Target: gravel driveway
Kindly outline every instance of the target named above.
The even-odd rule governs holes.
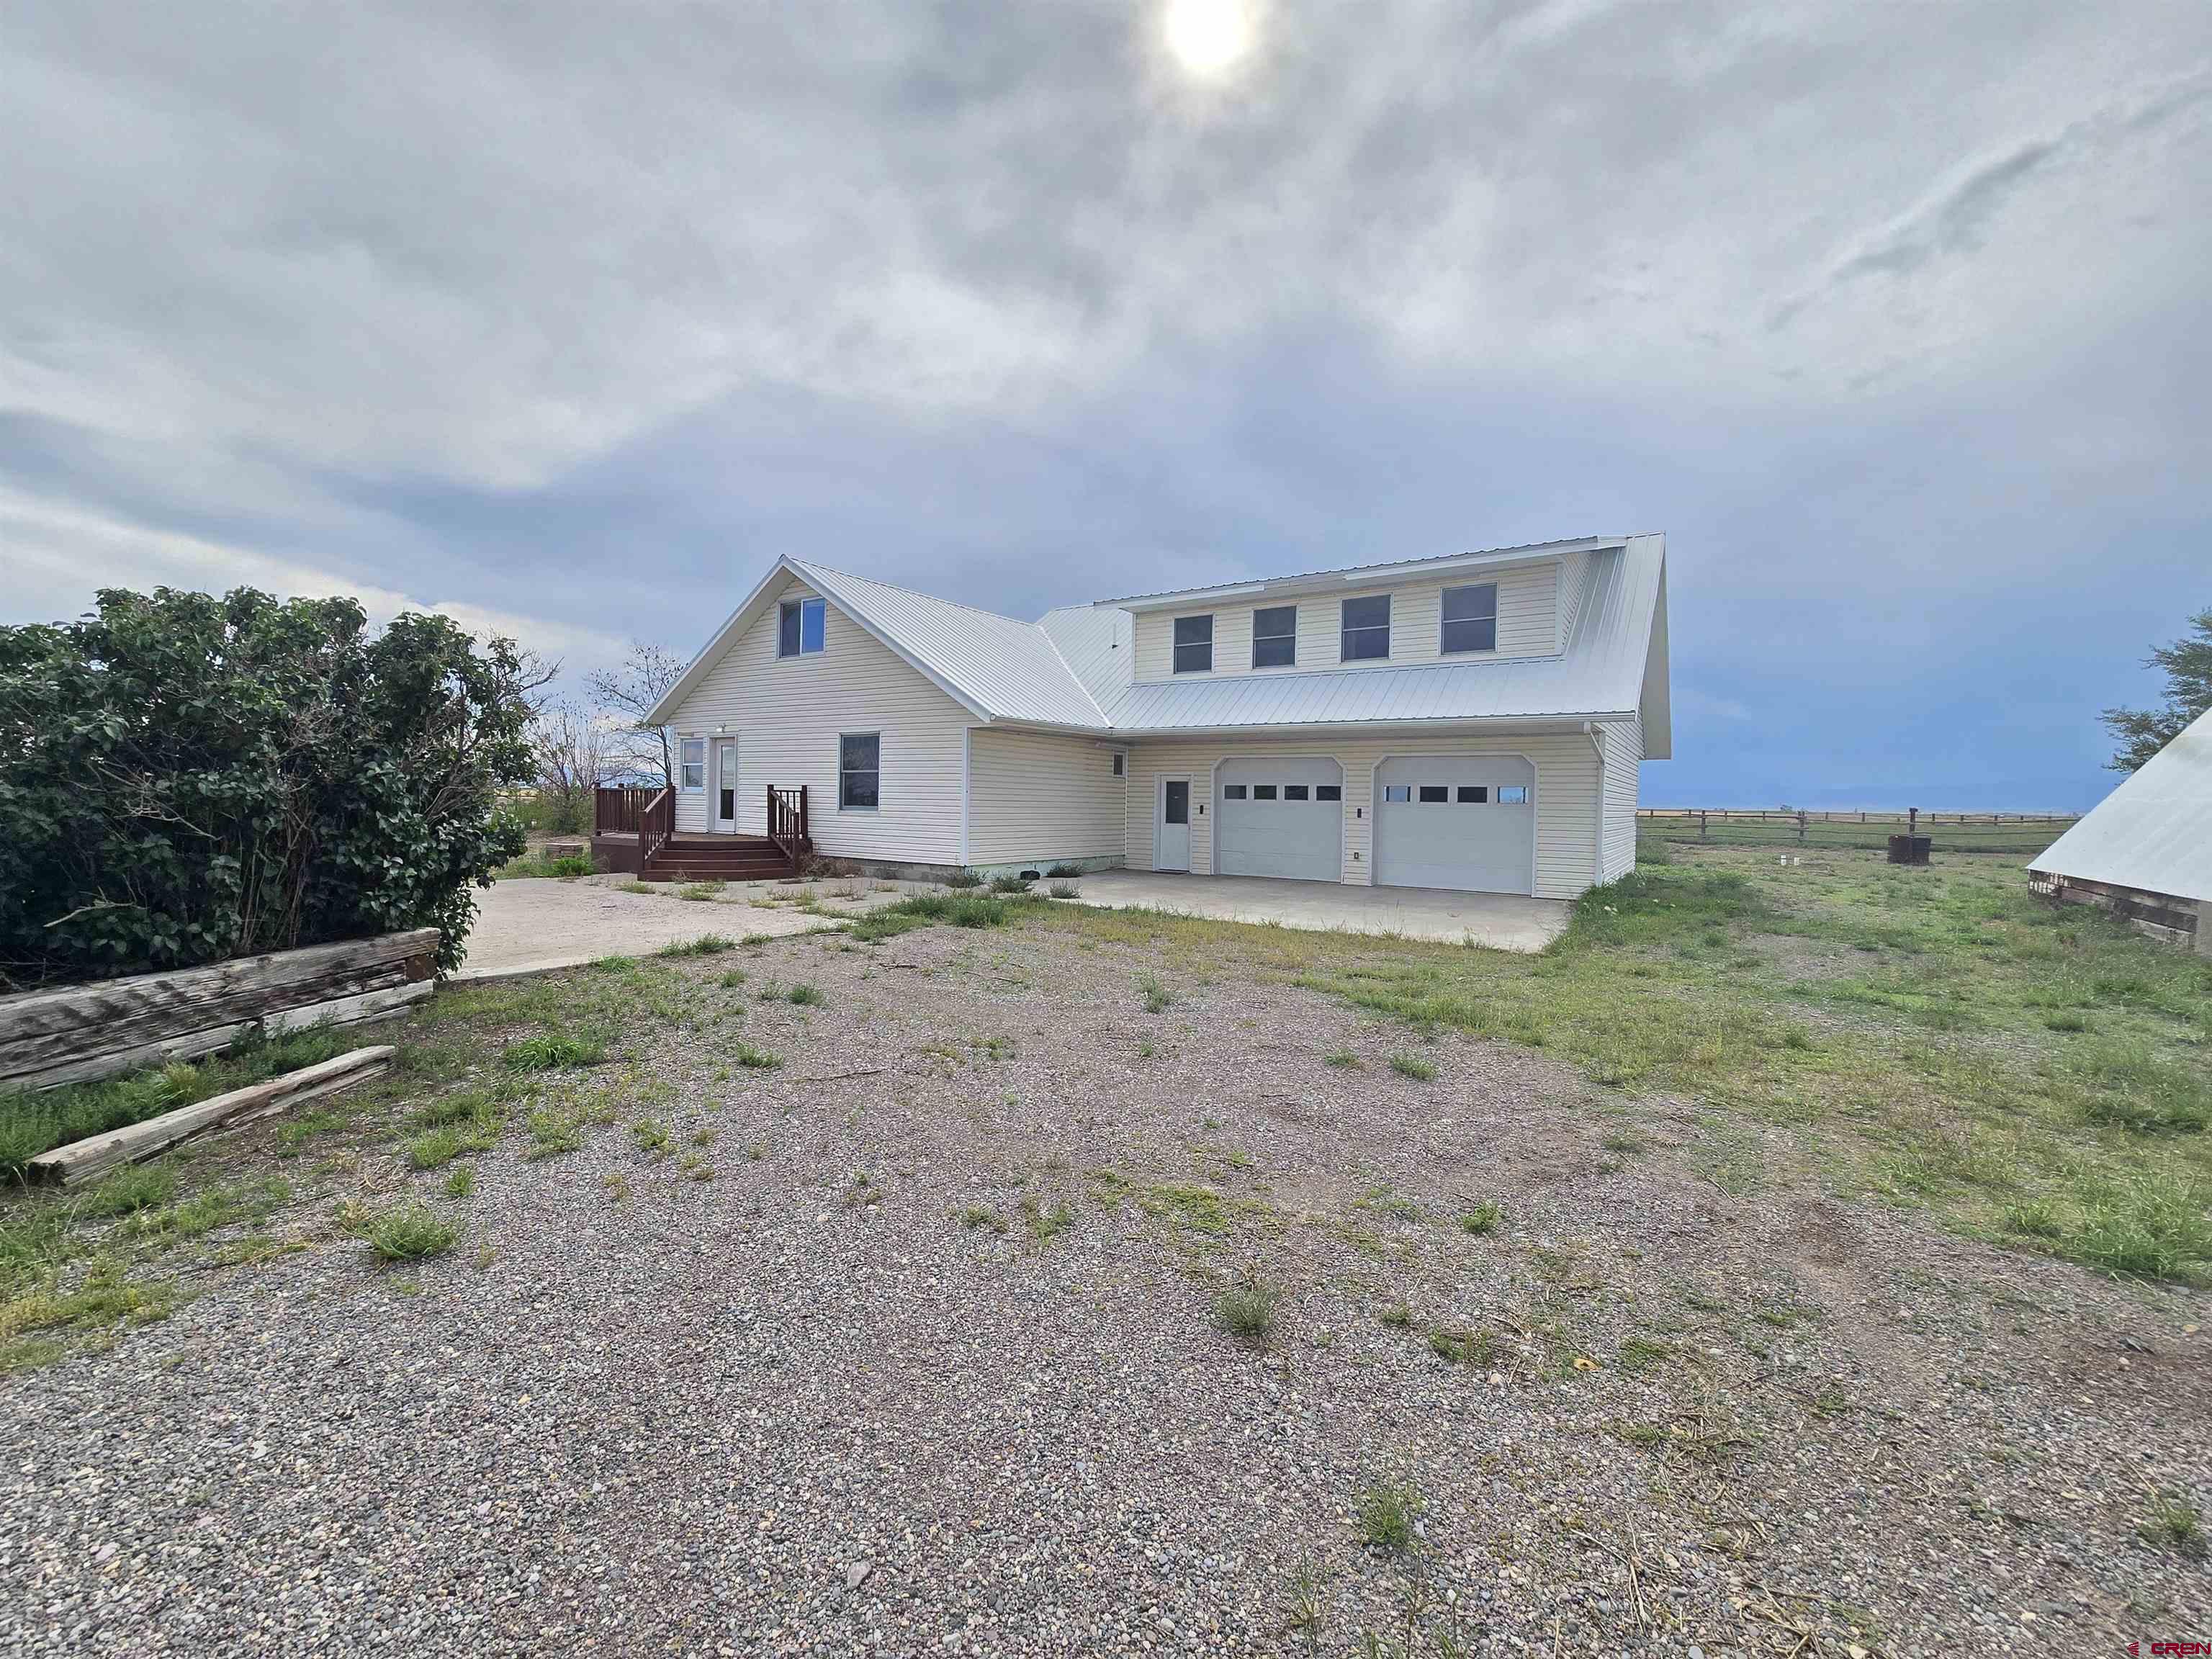
[[[1224,968],[1202,981],[1134,945],[1070,929],[918,930],[872,947],[825,935],[642,969],[626,1058],[560,1086],[622,1101],[577,1152],[529,1160],[516,1133],[478,1160],[472,1197],[406,1170],[364,1121],[278,1164],[264,1125],[208,1160],[237,1173],[284,1169],[301,1195],[276,1222],[305,1247],[252,1266],[183,1267],[198,1295],[166,1321],[0,1383],[0,1650],[60,1653],[1775,1653],[2100,1652],[2212,1631],[2206,1569],[2174,1535],[2139,1535],[2154,1493],[2212,1494],[2202,1296],[2125,1286],[1934,1233],[1917,1214],[1715,1178],[1716,1132],[1664,1099],[1624,1102],[1534,1052],[1376,1024],[1334,1000]],[[328,1218],[339,1196],[414,1188],[464,1224],[452,1253],[405,1269],[380,1267]],[[1282,1295],[1264,1348],[1218,1328],[1216,1297],[1249,1275]],[[1415,1506],[1404,1548],[1364,1543],[1356,1517],[1388,1486]],[[494,1043],[527,1030],[489,1002],[471,1030]],[[670,1135],[652,1151],[623,1125],[644,1115]],[[822,1004],[762,997],[803,981]],[[780,1067],[733,1064],[740,1040]]]

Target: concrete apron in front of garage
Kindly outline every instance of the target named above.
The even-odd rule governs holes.
[[[1104,908],[1147,908],[1193,917],[1285,926],[1291,928],[1384,935],[1468,944],[1519,952],[1539,952],[1567,928],[1571,907],[1566,902],[1514,895],[1488,894],[1426,888],[1364,887],[1324,882],[1249,877],[1210,877],[1113,869],[1082,877],[1078,902]]]

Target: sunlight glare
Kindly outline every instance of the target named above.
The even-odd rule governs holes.
[[[1208,76],[1223,73],[1247,54],[1253,43],[1255,29],[1250,0],[1170,0],[1166,10],[1164,31],[1167,45],[1178,63],[1190,74]]]

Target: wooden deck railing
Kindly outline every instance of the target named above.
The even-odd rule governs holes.
[[[803,785],[793,790],[767,787],[766,823],[768,836],[797,866],[809,850],[807,787]]]
[[[675,792],[668,787],[652,792],[652,798],[639,813],[639,872],[643,874],[653,858],[672,838],[675,830]]]
[[[598,787],[594,799],[594,834],[640,834],[642,813],[661,789],[655,787]]]

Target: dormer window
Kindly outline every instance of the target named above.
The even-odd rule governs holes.
[[[1214,617],[1210,614],[1178,617],[1174,620],[1173,672],[1179,673],[1211,672]]]
[[[1495,651],[1497,641],[1497,586],[1495,583],[1444,588],[1442,596],[1442,631],[1440,648],[1443,654]]]
[[[1387,659],[1390,653],[1390,597],[1385,594],[1341,601],[1340,660],[1346,661]]]
[[[779,611],[778,657],[782,659],[823,652],[825,603],[821,598],[782,602]]]
[[[1296,657],[1297,606],[1287,606],[1255,609],[1251,666],[1255,668],[1295,665]]]

